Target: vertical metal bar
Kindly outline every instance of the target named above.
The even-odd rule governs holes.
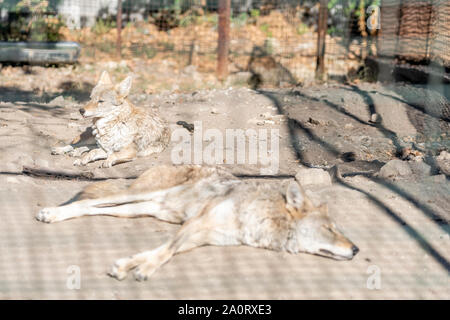
[[[218,36],[218,46],[217,69],[217,75],[220,80],[222,80],[226,78],[228,74],[228,56],[229,52],[230,32],[230,26],[231,0],[219,0],[219,7]]]
[[[316,77],[322,80],[325,72],[325,49],[327,29],[328,11],[328,0],[320,0],[320,5],[318,23],[318,35],[317,50],[316,73]]]
[[[122,0],[118,0],[117,9],[116,26],[117,24],[117,40],[116,47],[118,59],[122,57],[121,52],[121,40],[122,20]]]
[[[361,58],[363,61],[367,58],[368,52],[368,34],[366,30],[367,26],[366,25],[366,15],[365,0],[360,0],[359,8],[359,12],[358,27],[362,37],[361,48]]]

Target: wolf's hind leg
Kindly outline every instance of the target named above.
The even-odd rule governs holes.
[[[63,206],[44,208],[37,213],[36,220],[43,222],[50,223],[62,221],[73,218],[92,215],[108,215],[112,216],[130,218],[142,216],[153,216],[161,220],[173,223],[182,223],[186,218],[186,214],[179,209],[171,209],[169,205],[165,205],[169,193],[176,193],[184,190],[187,186],[177,186],[169,189],[143,193],[134,193],[124,192],[100,198],[80,200]]]
[[[92,149],[87,146],[81,146],[83,147],[76,148],[67,153],[69,154],[68,155],[72,157],[79,157],[83,154],[91,150]]]
[[[157,201],[149,201],[134,203],[130,203],[116,206],[112,205],[98,206],[87,206],[82,203],[90,200],[82,200],[65,206],[44,208],[37,213],[36,219],[42,222],[49,223],[58,222],[82,216],[103,215],[126,218],[132,218],[146,216],[152,216],[161,220],[173,223],[182,223],[185,218],[185,214],[182,212],[177,212],[165,207]]]
[[[108,168],[113,166],[114,165],[131,161],[136,158],[137,154],[136,148],[135,148],[134,144],[132,144],[128,146],[117,152],[115,152],[108,156],[107,159],[102,162],[101,167]]]
[[[96,148],[96,149],[91,150],[80,158],[75,160],[73,163],[74,166],[83,166],[91,162],[93,162],[97,160],[105,159],[107,158],[107,154],[104,150],[100,148]]]

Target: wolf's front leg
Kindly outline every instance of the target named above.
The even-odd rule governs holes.
[[[153,250],[147,251],[125,258],[120,259],[115,262],[108,274],[113,277],[119,280],[125,279],[129,270],[139,267],[135,273],[136,280],[145,280],[153,274],[159,267],[170,259],[174,255],[173,251],[170,247],[171,242],[168,242]]]
[[[135,148],[134,144],[132,144],[128,146],[117,152],[115,152],[108,156],[107,159],[102,162],[101,167],[106,168],[112,167],[114,165],[122,163],[131,161],[136,158],[137,152],[136,148]]]
[[[172,240],[153,250],[143,252],[130,257],[117,260],[108,274],[120,280],[124,279],[129,271],[134,268],[134,278],[139,281],[147,280],[160,267],[171,259],[173,255],[198,247],[206,245],[237,245],[241,244],[236,232],[238,227],[231,224],[225,227],[221,219],[210,218],[214,215],[207,214],[192,218],[183,225]]]
[[[106,159],[108,156],[106,152],[102,149],[100,148],[96,148],[83,155],[81,158],[75,160],[73,163],[74,166],[83,166],[91,162],[93,162],[97,160]]]
[[[65,146],[59,147],[53,147],[51,150],[51,154],[55,155],[68,154],[71,156],[77,157],[90,150],[96,143],[94,136],[92,134],[92,128],[88,127],[85,131],[75,138],[74,138],[70,144]]]

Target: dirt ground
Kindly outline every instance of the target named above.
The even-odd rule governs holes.
[[[293,255],[246,247],[204,247],[176,256],[154,274],[148,282],[138,283],[130,277],[121,282],[106,276],[106,270],[115,259],[155,247],[170,238],[179,227],[150,218],[122,219],[107,217],[86,217],[54,224],[43,224],[33,218],[40,208],[62,204],[91,182],[79,179],[40,177],[24,174],[23,167],[51,168],[89,174],[90,179],[133,178],[152,166],[170,162],[174,142],[160,155],[143,158],[108,169],[101,169],[94,163],[82,168],[73,167],[70,156],[51,156],[50,147],[67,142],[89,124],[76,112],[88,96],[90,88],[80,88],[80,94],[69,99],[55,95],[43,96],[31,90],[18,90],[3,86],[0,92],[0,216],[0,299],[128,299],[311,299],[315,298],[328,299],[450,299],[450,293],[450,191],[449,178],[434,163],[439,153],[449,149],[449,126],[445,116],[449,103],[434,91],[427,88],[379,84],[327,85],[281,90],[253,90],[245,88],[214,89],[183,93],[172,91],[151,95],[138,90],[130,97],[137,105],[156,108],[170,123],[172,129],[180,128],[175,122],[202,123],[202,129],[279,129],[279,172],[264,180],[283,185],[303,166],[315,166],[328,169],[337,164],[341,175],[329,186],[311,184],[306,190],[315,203],[328,203],[331,214],[339,227],[361,250],[352,261],[341,262],[306,254]],[[406,174],[400,172],[384,177],[377,174],[385,163],[402,156],[413,170]],[[253,179],[260,174],[260,166],[227,164],[223,166],[245,179]],[[67,287],[69,266],[79,266],[81,273],[81,288],[75,291]],[[378,290],[371,286],[374,274],[380,279]],[[440,104],[443,108],[439,119],[434,110]],[[415,150],[409,156],[405,150]]]

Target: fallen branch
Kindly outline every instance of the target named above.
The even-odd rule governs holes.
[[[62,169],[55,169],[46,167],[30,166],[23,166],[22,173],[27,175],[50,178],[70,179],[85,180],[105,180],[105,178],[96,178],[92,172],[82,172],[74,170]]]

